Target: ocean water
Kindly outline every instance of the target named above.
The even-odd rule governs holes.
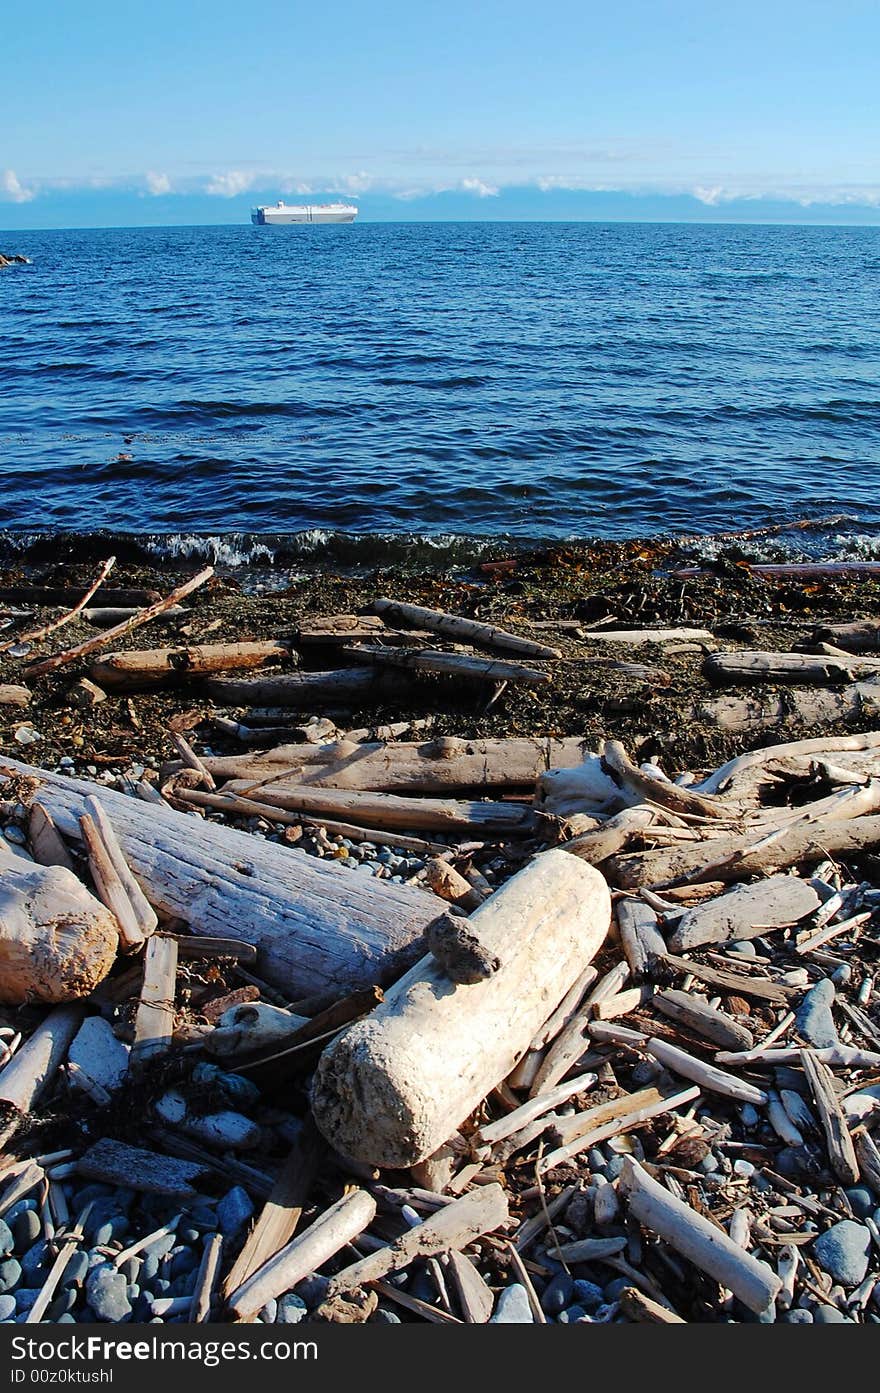
[[[24,253],[32,263],[0,272],[0,527],[12,542],[61,531],[151,534],[153,547],[270,557],[283,538],[307,552],[334,537],[342,546],[382,534],[442,546],[452,536],[501,540],[714,533],[842,513],[849,518],[818,544],[828,553],[880,554],[880,228],[527,223],[362,224],[347,227],[122,229],[0,234],[0,251]]]

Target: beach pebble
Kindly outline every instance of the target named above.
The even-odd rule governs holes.
[[[17,1314],[20,1316],[28,1312],[35,1303],[40,1293],[40,1288],[35,1288],[19,1287],[15,1294]]]
[[[6,841],[14,845],[21,847],[26,845],[27,841],[26,835],[22,829],[14,824],[9,824],[3,830],[3,835]]]
[[[759,1124],[760,1116],[758,1112],[752,1104],[744,1104],[740,1111],[740,1116],[743,1126],[747,1129],[751,1130]]]
[[[41,1239],[28,1248],[21,1258],[22,1276],[26,1283],[41,1281],[48,1273],[54,1259],[50,1246],[45,1239]]]
[[[127,1290],[128,1285],[124,1276],[106,1264],[95,1269],[90,1273],[86,1285],[86,1293],[88,1302],[96,1317],[100,1321],[116,1323],[126,1320],[131,1314],[131,1305],[128,1299]]]
[[[34,1210],[26,1210],[18,1215],[12,1226],[16,1251],[21,1252],[30,1248],[39,1237],[41,1232],[41,1224],[39,1216]]]
[[[254,1214],[254,1207],[246,1191],[240,1186],[236,1186],[229,1190],[217,1206],[217,1219],[220,1232],[227,1238],[235,1236]]]
[[[91,1016],[84,1021],[73,1040],[68,1055],[69,1062],[77,1066],[72,1073],[71,1082],[74,1087],[87,1088],[89,1080],[110,1092],[121,1086],[127,1072],[129,1053],[128,1047],[117,1039],[109,1023],[100,1016]]]
[[[599,1285],[584,1279],[579,1279],[574,1282],[573,1293],[576,1303],[589,1311],[602,1304],[605,1294]]]
[[[14,1296],[8,1294],[4,1294],[0,1296],[0,1321],[4,1321],[8,1320],[14,1316],[16,1312],[16,1301]]]
[[[304,1300],[293,1292],[288,1292],[278,1300],[275,1322],[283,1324],[296,1324],[303,1320],[308,1313],[308,1309]],[[377,1310],[375,1318],[380,1314]]]
[[[793,1309],[784,1313],[781,1318],[783,1323],[797,1324],[804,1323],[814,1323],[814,1318],[812,1312],[805,1309]]]
[[[852,1323],[836,1306],[822,1304],[817,1306],[814,1313],[814,1323]]]
[[[753,942],[749,940],[738,940],[730,943],[726,945],[726,951],[731,954],[745,958],[755,958],[757,955],[757,951]]]
[[[806,968],[794,968],[788,970],[782,974],[779,980],[783,985],[794,987],[805,986],[809,984],[810,979],[809,974]]]
[[[575,1304],[558,1313],[557,1319],[558,1323],[568,1324],[572,1323],[587,1322],[591,1319],[585,1307],[581,1305]]]
[[[573,1299],[574,1291],[574,1280],[564,1272],[553,1277],[544,1290],[540,1298],[540,1304],[543,1311],[549,1316],[554,1316],[566,1308]]]
[[[277,1300],[273,1298],[268,1301],[260,1311],[260,1317],[263,1322],[268,1323],[275,1323],[277,1316],[277,1309],[278,1305]]]
[[[6,1257],[13,1251],[14,1245],[14,1240],[13,1233],[5,1222],[0,1218],[0,1257]]]
[[[521,1284],[516,1283],[502,1289],[497,1299],[494,1312],[490,1318],[490,1323],[534,1323],[527,1291]]]
[[[851,1220],[842,1220],[817,1238],[812,1246],[812,1256],[834,1281],[848,1288],[858,1286],[864,1279],[867,1272],[871,1248],[871,1234],[868,1228]]]
[[[8,1293],[17,1286],[21,1279],[22,1272],[20,1263],[14,1258],[9,1258],[0,1264],[0,1294]]]
[[[821,981],[808,991],[796,1013],[795,1028],[799,1035],[815,1048],[829,1048],[838,1044],[839,1040],[831,1009],[835,996],[835,989],[833,983],[827,979]]]
[[[36,1200],[30,1197],[27,1197],[19,1200],[9,1208],[4,1217],[5,1222],[8,1226],[13,1227],[18,1217],[23,1213],[29,1211],[37,1212],[38,1206]]]
[[[870,1217],[874,1208],[874,1199],[871,1190],[864,1186],[849,1187],[845,1192],[854,1214],[857,1219],[864,1219]]]
[[[378,1307],[369,1319],[370,1323],[398,1324],[402,1323],[400,1318],[395,1312],[383,1307]]]

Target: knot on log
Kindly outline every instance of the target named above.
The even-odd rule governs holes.
[[[425,937],[426,947],[450,979],[457,984],[472,984],[492,976],[501,967],[501,960],[482,943],[465,917],[447,911],[428,927]]]

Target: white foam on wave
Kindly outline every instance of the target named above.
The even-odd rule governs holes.
[[[145,540],[146,549],[153,555],[161,558],[190,559],[205,560],[212,564],[235,568],[259,563],[270,564],[275,560],[275,552],[266,543],[245,534],[236,534],[201,536],[194,534],[172,534],[159,539]]]

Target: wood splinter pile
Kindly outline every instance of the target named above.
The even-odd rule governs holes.
[[[0,1028],[0,1239],[0,1319],[512,1322],[856,1321],[880,1319],[880,1040],[874,996],[880,831],[880,731],[758,749],[701,778],[634,763],[617,740],[586,756],[577,741],[308,741],[255,757],[203,758],[178,740],[187,775],[123,793],[4,759],[5,819],[25,835],[9,839],[0,872],[0,996],[11,1024]],[[343,874],[335,865],[226,825],[254,810],[282,828],[309,817],[349,841],[415,842],[431,858],[416,883]],[[468,861],[475,844],[503,847],[505,868],[492,886]],[[405,616],[428,628],[436,612]]]

